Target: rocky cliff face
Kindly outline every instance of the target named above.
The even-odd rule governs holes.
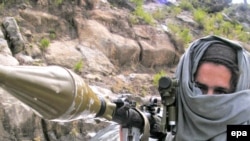
[[[85,0],[73,0],[60,3],[48,0],[33,0],[28,2],[20,0],[13,2],[0,2],[5,4],[0,14],[1,18],[2,29],[0,33],[0,65],[37,65],[41,66],[54,65],[58,65],[66,67],[75,71],[89,84],[96,93],[100,93],[105,96],[114,98],[119,94],[129,94],[135,97],[145,97],[158,94],[153,82],[153,75],[161,70],[165,70],[171,76],[181,55],[184,51],[184,46],[180,46],[165,29],[161,22],[154,25],[149,25],[142,22],[134,25],[131,21],[131,11],[135,6],[127,1]],[[65,123],[56,123],[42,119],[34,114],[32,110],[1,89],[0,92],[0,140],[7,141],[19,140],[26,141],[51,141],[88,140],[95,135],[95,133],[111,123],[101,119],[95,119],[81,120]],[[184,24],[190,24],[192,28],[196,23],[188,15],[179,15],[173,19]],[[144,5],[149,10],[167,5],[156,5],[151,3],[153,6]],[[249,17],[243,20],[246,30],[249,29]],[[44,42],[49,40],[48,47]],[[194,35],[194,37],[199,37],[199,35]]]

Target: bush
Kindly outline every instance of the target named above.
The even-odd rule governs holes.
[[[203,28],[204,22],[207,22],[207,13],[204,11],[200,9],[195,10],[193,12],[194,20],[198,23],[201,28]]]
[[[181,42],[180,44],[184,44],[182,45],[187,46],[187,44],[189,44],[193,39],[193,38],[190,32],[190,29],[182,25],[183,26],[179,26],[175,24],[169,24],[167,25],[176,41]]]
[[[159,7],[157,10],[152,13],[153,18],[157,20],[164,20],[164,19],[166,16],[166,11],[165,13],[163,9],[159,9]]]
[[[50,44],[50,40],[47,38],[42,38],[40,41],[40,46],[43,51],[47,49],[48,48]]]
[[[194,9],[192,3],[188,0],[182,0],[180,3],[179,7],[184,10],[188,11],[192,11]]]
[[[57,6],[62,4],[63,2],[63,0],[54,0],[54,4]]]
[[[160,78],[164,76],[166,76],[166,72],[162,70],[161,71],[154,75],[153,78],[153,85],[158,87],[159,81]]]
[[[147,23],[152,25],[154,20],[151,14],[148,13],[144,11],[142,6],[138,6],[134,12],[135,15],[141,18]]]
[[[148,24],[151,24],[152,26],[154,19],[150,13],[145,12],[143,8],[144,0],[129,0],[132,2],[136,5],[136,8],[134,12],[132,13],[137,16],[143,20]]]
[[[81,60],[77,62],[74,66],[74,71],[78,73],[80,73],[82,71],[83,65],[83,61]]]

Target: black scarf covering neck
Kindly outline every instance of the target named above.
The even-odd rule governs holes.
[[[179,141],[226,141],[226,135],[227,125],[238,124],[244,124],[250,120],[250,56],[248,52],[238,43],[221,37],[215,36],[208,36],[197,40],[192,43],[182,57],[177,68],[176,74],[176,78],[179,79],[180,85],[177,89],[177,95],[178,117],[177,126],[176,128],[177,132],[174,140]],[[236,87],[236,92],[230,94],[210,95],[203,95],[199,88],[195,87],[194,82],[194,74],[196,71],[198,63],[205,51],[210,45],[215,43],[226,44],[233,48],[237,50],[238,68],[239,66],[240,75],[238,83]]]

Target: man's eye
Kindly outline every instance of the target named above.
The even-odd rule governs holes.
[[[219,91],[215,91],[216,94],[225,94],[225,92],[223,91],[217,90]]]
[[[224,90],[215,90],[215,93],[218,94],[225,94],[230,93]]]
[[[201,89],[206,89],[206,86],[202,85],[198,83],[195,83],[195,86]]]
[[[208,90],[204,88],[200,88],[200,89],[202,92],[202,94],[206,94]]]
[[[207,93],[208,89],[207,87],[198,83],[195,83],[195,86],[199,88],[202,92],[203,94]]]

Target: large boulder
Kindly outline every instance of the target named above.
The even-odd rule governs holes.
[[[19,26],[18,26],[16,21],[14,17],[8,17],[4,18],[2,25],[3,25],[3,27],[5,36],[9,43],[11,51],[14,53],[12,54],[16,54],[24,50],[25,46],[25,42],[20,31]]]
[[[116,34],[112,34],[105,26],[93,20],[87,20],[81,21],[83,20],[76,19],[78,27],[79,27],[78,32],[80,42],[86,46],[97,49],[104,53],[114,64],[121,65],[135,63],[139,61],[140,48],[136,41],[133,40],[128,38],[125,38],[121,36]]]

